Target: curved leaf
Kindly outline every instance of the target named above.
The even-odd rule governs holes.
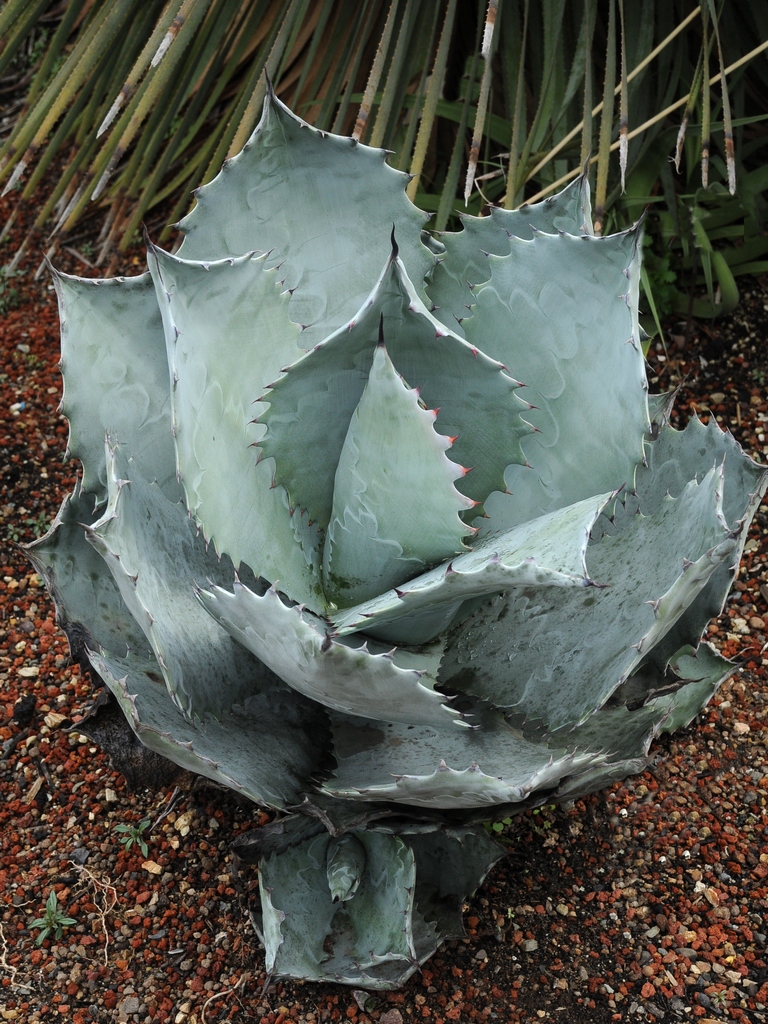
[[[78,482],[73,492],[64,499],[53,523],[46,534],[25,548],[25,553],[43,579],[54,600],[58,623],[67,633],[73,656],[80,657],[86,649],[104,648],[123,655],[129,649],[141,657],[152,658],[151,648],[143,632],[124,604],[118,588],[105,562],[86,538],[86,528],[95,522],[99,514],[94,512],[92,495],[85,494]]]
[[[249,696],[281,685],[267,668],[234,640],[206,614],[195,598],[194,581],[212,578],[222,581],[231,578],[232,570],[206,546],[181,505],[168,502],[155,484],[148,484],[119,450],[112,449],[109,466],[110,500],[103,517],[87,529],[87,537],[108,564],[126,605],[143,630],[153,650],[172,699],[187,717],[222,716],[234,705],[242,705]]]
[[[227,708],[219,719],[209,716],[191,721],[177,708],[164,684],[162,670],[138,624],[127,609],[107,564],[88,541],[82,523],[92,519],[92,501],[78,489],[65,501],[49,533],[27,548],[27,553],[54,596],[58,620],[67,633],[74,656],[86,657],[116,697],[139,741],[178,764],[233,789],[260,804],[281,808],[295,803],[318,770],[331,740],[325,711],[282,686],[278,680],[270,691],[246,698],[243,708]]]
[[[435,413],[419,407],[418,394],[400,379],[382,343],[377,348],[366,387],[352,417],[335,474],[333,509],[324,547],[323,575],[327,600],[343,607],[376,595],[413,577],[428,567],[464,550],[468,529],[458,516],[475,504],[457,491],[453,482],[465,472],[445,455],[451,441],[434,430]]]
[[[280,265],[286,286],[291,292],[290,317],[305,328],[304,341],[309,348],[348,321],[363,303],[389,255],[392,226],[397,223],[401,255],[414,281],[422,281],[435,259],[419,238],[426,217],[405,197],[408,176],[387,166],[385,151],[364,146],[351,139],[319,131],[297,117],[268,90],[261,121],[240,154],[226,162],[216,179],[196,192],[197,206],[179,225],[186,236],[180,251],[187,259],[212,260],[259,250],[273,252],[272,265]]]
[[[392,650],[383,645],[337,641],[325,622],[299,606],[286,606],[273,588],[261,596],[236,581],[233,592],[217,587],[199,592],[199,599],[213,618],[274,671],[292,688],[327,707],[355,715],[392,721],[429,723],[454,721],[458,726],[466,723],[446,703],[446,698],[432,689],[443,649],[440,643],[415,652]]]
[[[587,562],[592,578],[606,586],[584,590],[557,588],[512,591],[484,605],[453,631],[441,668],[440,681],[547,724],[551,730],[585,721],[637,667],[643,655],[659,642],[697,596],[718,566],[732,558],[736,542],[721,518],[721,472],[712,470],[699,485],[693,480],[678,499],[665,498],[661,508],[652,516],[625,513],[628,522],[615,536],[606,536],[588,549]]]
[[[529,466],[510,467],[505,475],[508,494],[496,493],[485,505],[489,520],[483,531],[503,529],[600,492],[632,484],[635,468],[643,459],[643,442],[649,427],[646,378],[637,317],[637,290],[639,286],[638,231],[602,238],[538,234],[531,240],[512,239],[509,257],[491,257],[492,279],[476,289],[473,315],[464,324],[467,339],[505,364],[526,386],[525,397],[533,407],[527,417],[537,432],[521,442]]]
[[[265,456],[275,458],[275,479],[286,486],[292,503],[305,510],[324,527],[331,520],[334,477],[352,415],[360,400],[381,335],[393,364],[411,387],[418,388],[422,402],[439,411],[435,429],[453,439],[452,458],[473,471],[462,479],[460,490],[475,501],[483,501],[494,488],[504,486],[504,469],[511,463],[522,460],[520,441],[531,429],[521,416],[529,409],[514,393],[519,386],[508,374],[501,363],[484,355],[439,323],[427,310],[409,279],[403,262],[393,254],[366,303],[350,323],[288,368],[263,398],[270,406],[261,417],[268,431],[260,442]]]
[[[510,237],[532,240],[536,232],[580,234],[592,234],[588,176],[581,175],[557,194],[538,203],[524,205],[513,211],[492,207],[488,217],[462,216],[462,230],[458,232],[441,232],[437,234],[446,252],[430,275],[427,291],[435,317],[463,337],[462,321],[471,315],[476,286],[487,281],[491,275],[488,255],[507,256],[511,251]]]
[[[330,779],[323,783],[323,791],[337,798],[377,801],[386,800],[421,807],[444,808],[470,808],[522,802],[535,792],[551,790],[565,777],[604,760],[602,752],[573,755],[564,747],[551,747],[545,742],[531,742],[505,722],[501,714],[476,707],[470,713],[475,729],[458,731],[388,722],[360,722],[333,716],[334,753],[337,765]]]
[[[173,426],[179,469],[189,510],[218,551],[227,553],[237,567],[242,562],[271,581],[279,578],[288,593],[316,608],[321,607],[320,562],[317,533],[304,515],[293,515],[285,489],[273,486],[274,465],[268,460],[260,462],[259,442],[264,429],[254,421],[261,407],[255,402],[269,381],[297,354],[301,331],[288,317],[288,294],[281,293],[277,271],[266,269],[266,258],[249,256],[210,263],[193,263],[151,248],[149,258],[163,320],[173,378],[172,398]]]
[[[321,709],[281,688],[248,697],[242,707],[233,708],[217,718],[208,715],[192,720],[183,715],[161,683],[158,661],[130,652],[122,656],[102,650],[89,652],[89,659],[117,699],[132,729],[143,744],[189,770],[219,783],[264,806],[283,808],[300,802],[302,792],[319,769],[326,750],[327,724]]]
[[[697,417],[691,418],[683,432],[666,427],[647,451],[648,467],[638,470],[636,484],[637,496],[627,500],[651,512],[662,502],[666,493],[676,496],[680,494],[687,480],[694,477],[701,479],[713,465],[723,466],[723,517],[734,534],[735,544],[733,554],[712,575],[706,585],[655,651],[654,657],[661,662],[672,657],[676,651],[686,645],[696,646],[708,622],[721,613],[727,595],[735,579],[748,534],[748,527],[768,487],[768,470],[748,457],[730,433],[723,431],[712,415],[706,427]]]
[[[61,368],[65,383],[61,409],[70,424],[69,453],[83,464],[83,488],[103,504],[107,499],[106,464],[104,453],[104,437],[109,432],[129,445],[148,480],[155,479],[171,501],[180,499],[171,432],[170,383],[162,325],[150,276],[96,280],[78,278],[54,271],[53,276],[59,300],[61,324]]]
[[[487,536],[470,551],[412,580],[409,584],[383,593],[373,599],[333,615],[334,624],[341,635],[359,630],[395,642],[415,644],[427,642],[446,629],[466,600],[517,587],[556,586],[560,587],[591,586],[585,559],[590,532],[601,510],[613,495],[602,495],[527,522],[503,534]]]

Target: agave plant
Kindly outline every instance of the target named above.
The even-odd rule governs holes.
[[[405,192],[408,177],[387,165],[385,152],[310,128],[269,93],[260,125],[245,147],[198,196],[176,256],[148,244],[148,274],[93,282],[55,273],[62,318],[63,410],[70,423],[70,453],[82,460],[82,478],[46,536],[26,549],[55,598],[60,623],[116,698],[137,737],[149,748],[278,812],[274,822],[239,842],[239,854],[259,863],[262,932],[269,973],[385,989],[402,983],[447,935],[461,933],[461,905],[501,853],[480,823],[539,803],[585,795],[643,767],[654,735],[690,723],[732,667],[699,638],[722,605],[767,476],[713,420],[678,431],[667,424],[671,396],[649,396],[637,317],[641,228],[604,238],[593,236],[587,182],[583,177],[549,201],[464,222],[463,231],[431,238]]]

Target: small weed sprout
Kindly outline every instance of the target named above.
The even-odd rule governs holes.
[[[0,314],[5,314],[10,310],[18,308],[20,304],[20,291],[8,283],[13,279],[20,276],[23,272],[4,266],[0,268]]]
[[[64,927],[76,924],[76,920],[65,916],[58,903],[55,891],[51,890],[45,905],[45,913],[44,917],[34,919],[31,923],[30,927],[42,929],[36,940],[36,945],[41,946],[46,937],[52,932],[57,940],[61,939]]]
[[[115,826],[114,831],[123,834],[119,841],[124,844],[126,852],[131,848],[134,843],[138,845],[144,857],[148,856],[148,846],[142,834],[150,827],[151,823],[150,819],[144,819],[136,825],[120,824]]]
[[[511,816],[497,821],[491,822],[487,830],[492,834],[498,834],[503,832],[505,828],[511,825],[512,821]]]
[[[38,538],[46,533],[48,527],[47,516],[47,512],[40,512],[34,517],[30,516],[22,520],[6,524],[6,537],[9,542],[16,543],[20,543],[31,533],[34,538]]]

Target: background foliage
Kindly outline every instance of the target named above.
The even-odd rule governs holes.
[[[434,228],[455,227],[454,210],[480,213],[489,202],[511,208],[559,189],[592,156],[597,229],[624,227],[650,206],[645,283],[652,310],[710,315],[732,308],[738,297],[736,277],[768,269],[766,236],[765,112],[768,108],[768,1],[706,0],[699,6],[688,0],[472,0],[62,0],[8,0],[0,11],[0,92],[7,100],[0,151],[0,181],[37,205],[36,229],[75,239],[90,217],[100,218],[101,236],[95,262],[130,244],[143,221],[173,223],[190,209],[190,189],[215,177],[224,159],[240,150],[260,118],[267,69],[279,96],[311,124],[395,151],[391,162],[415,175],[409,192],[418,206],[434,213]],[[694,284],[707,285],[707,298],[694,298]],[[678,141],[678,128],[685,118],[688,133]],[[669,162],[678,144],[678,172]]]

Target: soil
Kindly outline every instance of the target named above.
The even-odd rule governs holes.
[[[0,854],[0,1020],[31,1024],[54,1021],[204,1024],[223,1020],[264,1024],[349,1020],[358,1022],[541,1021],[550,1024],[675,1021],[768,1023],[768,585],[768,506],[762,504],[751,529],[739,581],[707,638],[736,663],[735,673],[690,727],[655,744],[646,772],[571,806],[542,808],[514,819],[501,836],[510,851],[466,908],[466,938],[447,943],[400,992],[373,995],[333,985],[266,983],[263,953],[248,913],[258,896],[255,869],[237,870],[228,849],[234,837],[268,819],[259,809],[207,784],[133,790],[79,727],[95,698],[92,681],[73,663],[43,585],[16,544],[42,534],[79,470],[64,454],[68,426],[59,413],[58,322],[54,293],[37,248],[30,245],[14,276],[0,277],[0,376],[2,391],[0,535],[5,539],[0,576],[0,822],[3,842]],[[768,282],[747,278],[742,303],[732,316],[714,324],[674,325],[649,354],[652,388],[658,392],[681,384],[677,415],[715,416],[757,460],[766,461]],[[53,253],[56,265],[69,272],[98,277],[87,238]],[[39,919],[51,892],[69,923],[40,942]],[[0,266],[7,264],[23,238],[23,216],[2,243]],[[135,274],[144,268],[139,251],[122,256],[110,270]],[[5,199],[0,207],[0,224],[12,208]]]

